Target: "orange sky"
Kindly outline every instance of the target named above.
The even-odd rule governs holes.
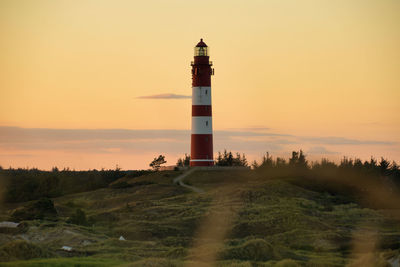
[[[104,146],[104,139],[97,139],[97,149],[91,150],[84,149],[92,139],[67,140],[57,137],[55,141],[31,139],[39,133],[28,128],[65,129],[104,129],[158,130],[155,139],[162,139],[162,129],[186,130],[190,128],[190,99],[152,99],[139,97],[164,94],[191,95],[190,62],[193,56],[193,47],[201,37],[210,46],[215,72],[212,82],[214,128],[216,132],[215,151],[225,148],[247,153],[250,159],[260,157],[266,149],[277,155],[288,155],[292,149],[304,149],[311,158],[331,157],[337,159],[344,155],[366,158],[383,156],[400,162],[400,2],[396,0],[303,0],[203,1],[172,0],[168,1],[89,0],[75,1],[48,0],[28,1],[2,0],[0,6],[0,125],[0,166],[49,168],[56,165],[82,169],[121,166],[126,169],[147,167],[148,162],[157,154],[167,154],[168,163],[174,164],[177,157],[189,151],[189,136],[178,140],[171,137],[162,142],[181,142],[180,145],[164,146],[160,143],[138,138],[135,131],[120,142]],[[21,138],[13,141],[14,132],[5,126],[26,128]],[[265,133],[249,137],[247,133],[237,137],[236,131]],[[158,145],[145,147],[150,142]],[[270,137],[271,132],[280,137]],[[222,131],[232,131],[224,135]]]

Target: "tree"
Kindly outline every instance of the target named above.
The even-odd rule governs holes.
[[[267,167],[269,168],[273,167],[273,161],[272,156],[270,156],[269,152],[266,152],[265,156],[264,154],[262,160],[262,161],[260,165],[260,167]]]
[[[308,163],[306,159],[306,157],[303,152],[304,151],[300,150],[299,155],[298,161],[298,165],[303,167],[307,167],[307,163]]]
[[[276,159],[276,167],[282,167],[286,166],[286,160],[284,158],[278,157]]]
[[[237,157],[238,163],[237,161],[237,166],[242,166],[247,167],[248,165],[247,159],[244,153],[243,153],[241,158],[239,153],[237,153]]]
[[[178,167],[185,167],[190,165],[190,156],[185,153],[185,154],[184,158],[179,158],[176,165]]]
[[[299,158],[299,152],[293,151],[292,152],[292,156],[289,160],[289,164],[292,165],[296,165],[297,162]]]
[[[231,151],[224,150],[223,154],[222,155],[219,151],[218,154],[218,156],[216,160],[216,165],[219,166],[248,166],[248,164],[245,154],[236,153],[236,157],[234,157]]]
[[[379,163],[379,167],[381,175],[386,176],[390,174],[391,173],[390,170],[390,162],[382,157],[381,158],[381,159]]]
[[[289,165],[293,166],[294,167],[306,168],[308,166],[307,163],[306,157],[301,149],[299,152],[294,151],[292,152],[292,156],[289,160]]]
[[[254,160],[251,165],[252,168],[255,169],[259,168],[259,165],[256,160]]]
[[[149,165],[153,170],[158,171],[160,169],[161,165],[166,163],[167,161],[165,160],[165,156],[161,155],[157,156],[159,157],[154,158],[154,159]]]

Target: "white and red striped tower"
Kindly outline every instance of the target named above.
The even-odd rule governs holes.
[[[191,144],[191,155],[190,166],[214,166],[213,153],[212,117],[211,94],[211,77],[214,73],[214,71],[211,67],[213,63],[209,61],[209,51],[207,45],[202,40],[195,46],[194,60],[191,64],[192,68],[192,121]]]

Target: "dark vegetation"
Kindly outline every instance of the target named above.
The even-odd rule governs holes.
[[[42,247],[23,240],[15,240],[17,241],[10,242],[0,247],[0,262],[8,261],[29,259],[36,258],[46,258],[53,257],[56,255],[47,249]]]
[[[57,220],[58,215],[52,200],[48,198],[42,198],[38,200],[28,204],[28,205],[20,208],[14,211],[11,216],[13,220],[19,221],[30,220]]]
[[[291,157],[287,160],[280,157],[273,158],[268,152],[264,155],[260,162],[254,161],[251,164],[252,169],[259,173],[263,173],[280,176],[289,175],[301,176],[306,180],[313,178],[313,187],[326,187],[318,189],[329,191],[334,190],[344,192],[353,193],[355,192],[347,192],[353,187],[358,187],[358,183],[370,182],[381,183],[386,183],[393,187],[393,190],[399,190],[400,186],[400,166],[394,161],[391,162],[382,157],[379,161],[372,157],[369,161],[363,161],[357,158],[353,159],[344,157],[339,164],[324,158],[319,162],[308,162],[306,156],[302,150],[299,151],[293,151]],[[230,166],[249,167],[245,154],[235,153],[225,150],[223,153],[219,152],[214,165],[221,166]],[[183,158],[178,159],[177,163],[177,167],[189,166],[190,156],[186,154]]]
[[[152,162],[149,165],[153,170],[158,171],[163,164],[167,163],[166,159],[165,161],[165,156],[163,155],[159,155],[158,157],[154,158]]]
[[[123,171],[118,168],[114,170],[107,170],[73,171],[66,169],[59,171],[56,167],[51,171],[43,171],[36,169],[10,169],[0,169],[0,177],[2,184],[5,184],[6,189],[4,193],[4,202],[20,202],[39,199],[44,197],[48,198],[52,198],[74,193],[85,192],[105,187],[122,177],[137,177],[150,172],[141,170],[135,171]]]
[[[197,194],[172,183],[173,178],[179,175],[181,171],[125,171],[117,170],[79,172],[54,170],[50,172],[34,170],[0,170],[1,179],[8,180],[5,195],[14,194],[14,199],[8,201],[0,212],[1,219],[22,222],[24,237],[30,241],[13,240],[20,239],[19,232],[0,232],[0,261],[29,260],[14,263],[10,262],[10,266],[29,266],[33,264],[52,266],[85,264],[95,266],[110,266],[130,262],[132,266],[183,266],[185,262],[193,262],[215,256],[219,266],[345,266],[368,266],[373,258],[373,266],[387,266],[388,261],[400,256],[400,180],[398,164],[383,159],[363,161],[345,158],[338,164],[325,159],[310,163],[302,151],[293,152],[290,159],[274,158],[267,153],[260,162],[252,162],[252,167],[218,171],[196,171],[184,180],[189,184],[204,189],[205,193]],[[244,155],[223,152],[217,162],[224,166],[248,166]],[[226,232],[220,240],[199,236],[199,228],[215,229],[219,232]],[[354,244],[372,242],[372,250],[362,247],[354,253]],[[46,183],[46,177],[58,177],[58,183]],[[74,250],[69,252],[59,250],[63,245],[72,246]],[[218,225],[218,218],[222,218],[231,223]],[[30,187],[25,184],[24,179],[30,182],[38,186]],[[205,240],[205,246],[196,245],[198,240]],[[42,188],[46,188],[51,192],[58,192],[54,197]],[[193,256],[192,247],[201,254]],[[181,161],[184,166],[188,156]],[[122,235],[126,241],[117,240]]]
[[[185,154],[183,158],[179,158],[177,161],[176,166],[179,167],[186,167],[190,166],[190,159],[191,159],[190,155],[186,154]]]
[[[240,166],[247,167],[248,165],[247,158],[246,160],[245,154],[236,153],[235,155],[230,151],[224,150],[224,152],[223,153],[219,152],[217,157],[215,160],[215,165],[218,166]],[[179,158],[176,164],[177,167],[188,167],[190,164],[190,156],[186,153],[183,158]]]
[[[248,164],[245,154],[236,153],[236,155],[235,157],[231,151],[227,152],[225,149],[223,153],[219,152],[218,151],[218,155],[215,161],[215,164],[218,166],[241,166],[245,167],[249,165]]]
[[[255,261],[266,261],[276,259],[277,257],[276,253],[272,245],[267,242],[263,239],[252,239],[240,245],[232,247],[221,253],[222,258],[229,259],[235,259]]]
[[[320,162],[308,162],[304,154],[301,150],[298,152],[293,151],[291,157],[288,161],[278,157],[275,159],[267,153],[262,159],[260,163],[253,162],[252,166],[255,171],[268,177],[298,177],[292,180],[292,183],[303,186],[316,191],[323,192],[350,197],[352,201],[364,197],[364,204],[368,203],[371,206],[391,208],[395,208],[399,205],[390,200],[390,195],[381,195],[380,188],[385,187],[389,188],[393,195],[400,193],[400,168],[395,161],[391,162],[383,158],[378,161],[372,157],[369,161],[362,161],[359,159],[351,159],[344,157],[339,164],[323,158]]]

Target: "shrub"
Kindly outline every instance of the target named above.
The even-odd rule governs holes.
[[[118,167],[114,170],[107,170],[73,171],[66,169],[59,171],[55,169],[51,172],[47,171],[40,171],[37,169],[0,169],[0,175],[2,178],[5,186],[3,194],[5,202],[20,202],[40,199],[43,197],[51,198],[73,193],[84,192],[106,187],[111,183],[125,176],[132,178],[148,173],[148,171],[139,170],[137,171],[121,171]]]
[[[265,261],[270,260],[276,258],[276,254],[273,248],[269,243],[262,239],[254,239],[248,241],[241,245],[236,247],[230,248],[224,253],[223,258],[228,259],[250,260],[259,261]]]
[[[121,181],[117,182],[110,184],[110,187],[114,189],[120,189],[132,187],[132,185],[127,183],[126,181]]]
[[[136,182],[132,183],[132,187],[140,186],[149,185],[155,184],[155,182],[153,181],[138,181],[140,182]]]
[[[5,261],[26,260],[36,258],[46,258],[54,256],[51,252],[36,245],[22,240],[15,240],[17,241],[12,241],[0,247],[0,262]]]
[[[69,223],[73,224],[86,226],[89,225],[86,215],[86,214],[83,210],[79,209],[77,209],[74,215],[73,215],[66,221]]]
[[[279,267],[299,267],[302,266],[295,261],[291,259],[285,259],[280,261],[274,266]]]
[[[43,198],[23,208],[17,210],[13,212],[12,217],[13,219],[18,221],[27,220],[41,219],[52,220],[57,220],[58,214],[54,206],[54,204],[52,200],[47,198]]]
[[[267,264],[256,264],[252,265],[252,263],[248,261],[221,261],[215,266],[220,267],[250,267],[254,266],[261,267],[270,267],[273,265]]]
[[[139,267],[173,267],[182,266],[182,264],[179,264],[174,261],[166,259],[160,258],[149,258],[131,264],[127,266],[136,267],[136,266]]]
[[[185,248],[181,247],[176,247],[178,248],[173,248],[169,250],[166,254],[167,257],[170,258],[182,258],[186,256],[187,254],[187,252]]]
[[[0,234],[8,234],[12,235],[21,234],[27,232],[29,228],[28,224],[25,222],[23,222],[18,225],[18,226],[14,228],[10,227],[0,227]]]

